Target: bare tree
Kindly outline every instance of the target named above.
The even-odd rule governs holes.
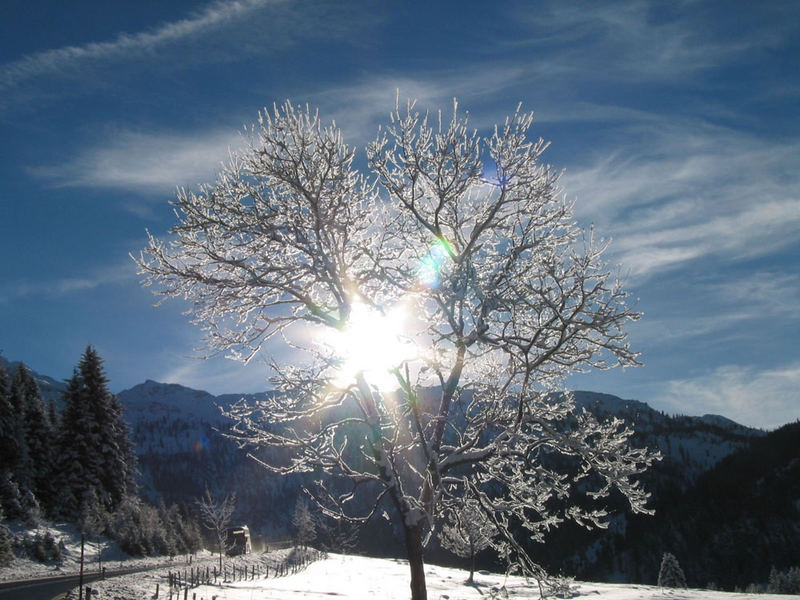
[[[204,495],[197,503],[201,522],[205,528],[212,532],[219,552],[219,568],[222,572],[222,557],[232,546],[229,540],[229,531],[232,515],[235,509],[235,493],[226,495],[224,499],[220,500],[213,498],[207,487]]]
[[[460,557],[470,559],[470,573],[467,583],[471,584],[474,580],[475,560],[476,554],[490,546],[493,537],[497,535],[497,530],[477,502],[466,497],[462,502],[447,513],[447,519],[442,526],[441,535],[441,543],[443,547]]]
[[[410,105],[393,111],[390,124],[367,149],[370,181],[353,167],[354,155],[335,126],[323,127],[317,113],[288,103],[263,112],[248,134],[249,147],[233,157],[214,184],[179,193],[174,203],[179,221],[168,243],[152,237],[138,262],[146,284],[157,284],[158,293],[189,299],[194,320],[206,330],[209,348],[248,361],[267,340],[280,333],[294,352],[292,366],[273,363],[276,394],[250,405],[241,404],[232,409],[241,442],[278,451],[258,453],[263,465],[279,473],[315,471],[326,475],[312,493],[325,515],[364,523],[388,502],[405,536],[414,600],[426,598],[423,551],[447,502],[468,495],[474,497],[499,531],[494,548],[530,574],[543,575],[513,537],[511,523],[520,523],[536,537],[567,518],[588,526],[604,526],[603,500],[614,487],[627,497],[634,511],[644,512],[647,495],[634,479],[654,460],[646,451],[628,448],[629,431],[618,421],[600,423],[586,412],[577,412],[569,394],[555,394],[572,371],[638,365],[622,327],[640,316],[626,306],[627,294],[601,259],[607,244],[579,228],[557,183],[558,173],[538,161],[547,144],[527,138],[533,115],[518,110],[486,138],[471,130],[454,102],[452,118],[430,118]],[[576,502],[554,513],[547,500],[567,497],[571,489],[597,501],[591,510]],[[567,477],[542,458],[556,453],[576,457],[577,477]],[[308,360],[298,363],[299,349]]]

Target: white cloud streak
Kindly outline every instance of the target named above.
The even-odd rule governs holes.
[[[68,46],[28,55],[0,67],[0,93],[4,93],[23,82],[30,79],[71,69],[92,60],[112,60],[147,55],[165,44],[179,41],[199,35],[234,19],[240,19],[276,0],[238,0],[233,2],[216,2],[192,17],[165,24],[152,30],[132,34],[120,33],[113,40],[105,42],[95,42],[79,46]]]
[[[744,424],[770,429],[800,418],[800,363],[794,363],[775,368],[759,370],[751,367],[739,365],[728,365],[720,367],[709,373],[698,377],[686,379],[674,379],[666,382],[664,391],[654,399],[652,403],[682,414],[692,414],[705,413],[720,414]]]
[[[243,147],[242,131],[217,129],[188,133],[164,131],[132,131],[123,129],[105,137],[103,141],[76,152],[73,158],[61,164],[32,166],[27,169],[32,176],[48,180],[57,187],[81,187],[125,190],[162,196],[180,186],[191,186],[213,180],[223,164],[229,161],[229,152]],[[447,116],[455,96],[462,100],[475,100],[486,94],[486,84],[494,91],[511,86],[520,72],[515,69],[493,71],[475,79],[475,73],[452,73],[430,78],[378,77],[347,86],[325,88],[312,91],[299,98],[291,98],[296,102],[307,102],[319,107],[323,121],[335,121],[342,129],[349,144],[361,147],[375,138],[379,124],[387,122],[399,89],[401,106],[409,99],[417,99],[420,109],[441,107]],[[474,127],[486,126],[491,123],[473,120]],[[252,114],[249,122],[255,122],[258,115]]]
[[[734,36],[722,35],[697,16],[699,6],[690,2],[676,2],[658,19],[653,19],[654,4],[645,2],[552,2],[535,8],[531,5],[519,13],[519,20],[527,24],[531,32],[529,39],[516,45],[527,45],[538,50],[554,47],[558,50],[548,62],[550,71],[566,76],[579,73],[584,79],[610,81],[661,82],[681,81],[747,53],[775,47],[796,34],[797,26],[794,11],[786,5],[784,18],[773,19],[768,26],[746,23],[746,35]],[[770,8],[777,13],[782,12],[778,6]]]
[[[133,261],[127,261],[119,264],[96,269],[82,277],[64,277],[51,280],[12,282],[4,282],[0,289],[0,303],[19,301],[32,296],[45,296],[53,298],[57,298],[80,292],[92,291],[101,286],[131,283],[137,281],[138,277]]]
[[[667,299],[671,306],[657,308],[656,315],[646,314],[646,318],[634,326],[634,335],[641,345],[654,345],[674,348],[677,353],[689,345],[727,341],[737,347],[749,347],[763,338],[767,329],[774,331],[777,323],[785,331],[800,324],[800,274],[763,271],[735,276],[721,274],[718,278],[699,281],[683,282],[682,287],[671,286],[671,294]]]
[[[581,218],[601,224],[600,230],[614,235],[613,253],[635,279],[642,280],[689,262],[711,257],[735,260],[768,254],[797,242],[800,234],[800,142],[769,142],[750,135],[689,120],[671,121],[665,117],[659,127],[647,126],[639,132],[632,123],[629,140],[616,146],[613,154],[601,156],[587,165],[570,169],[562,180],[568,195],[578,197],[576,207]]]
[[[174,192],[177,186],[191,186],[211,180],[229,158],[229,151],[234,151],[241,146],[243,139],[240,133],[228,130],[211,130],[193,134],[182,134],[166,132],[152,133],[121,131],[110,137],[110,141],[85,149],[70,160],[60,165],[28,167],[28,172],[35,176],[52,181],[56,186],[118,189],[157,194],[161,197]]]

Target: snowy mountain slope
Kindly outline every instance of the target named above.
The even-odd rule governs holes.
[[[287,535],[291,511],[301,483],[299,478],[287,478],[268,473],[247,457],[245,452],[223,434],[233,424],[221,411],[244,397],[251,402],[264,394],[246,395],[232,394],[217,396],[175,384],[164,384],[149,380],[117,395],[125,410],[124,417],[129,424],[141,475],[142,494],[151,501],[163,500],[167,502],[192,503],[203,494],[206,487],[217,497],[236,492],[236,518],[248,523],[253,531],[268,538],[277,539]]]
[[[26,366],[32,374],[40,389],[45,404],[49,403],[51,400],[55,402],[57,407],[61,407],[62,396],[67,387],[65,382],[55,380],[51,377],[37,373],[26,364]],[[21,363],[18,361],[9,361],[0,354],[0,363],[11,377]]]
[[[125,410],[124,415],[131,428],[136,454],[140,456],[148,454],[171,454],[183,452],[191,452],[197,449],[197,444],[205,444],[211,431],[224,425],[224,419],[214,396],[205,392],[191,389],[175,384],[162,384],[149,380],[117,395]]]
[[[660,466],[661,471],[674,470],[680,471],[681,487],[685,487],[697,479],[699,475],[711,468],[728,455],[747,446],[751,440],[764,435],[763,431],[747,427],[719,415],[705,415],[701,417],[685,416],[669,416],[652,408],[644,402],[622,399],[612,395],[586,391],[574,391],[573,395],[577,407],[582,407],[601,419],[617,417],[626,421],[634,430],[633,444],[659,450],[665,459]]]

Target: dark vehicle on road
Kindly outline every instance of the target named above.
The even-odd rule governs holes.
[[[241,526],[233,527],[228,530],[228,555],[233,556],[251,553],[252,549],[249,529],[247,525],[243,525]]]

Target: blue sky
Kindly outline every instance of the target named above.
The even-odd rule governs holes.
[[[174,221],[169,203],[177,187],[209,182],[261,108],[286,99],[318,106],[324,118],[337,120],[350,144],[363,149],[392,109],[397,92],[430,108],[448,108],[455,96],[479,129],[501,121],[520,103],[537,112],[534,134],[552,141],[546,160],[564,172],[562,183],[582,223],[613,239],[609,259],[621,265],[644,318],[629,330],[646,366],[574,377],[572,386],[639,399],[669,413],[722,414],[749,425],[769,427],[800,418],[800,5],[796,2],[330,2],[274,0],[227,2],[29,2],[5,0],[0,8],[0,237],[3,255],[0,283],[0,348],[7,359],[22,360],[53,378],[67,378],[88,342],[99,348],[115,392],[150,378],[222,393],[264,390],[267,369],[257,360],[245,367],[224,358],[202,361],[194,357],[202,335],[182,314],[187,307],[174,300],[154,309],[154,296],[141,287],[129,254],[145,246],[145,228],[162,238]]]

